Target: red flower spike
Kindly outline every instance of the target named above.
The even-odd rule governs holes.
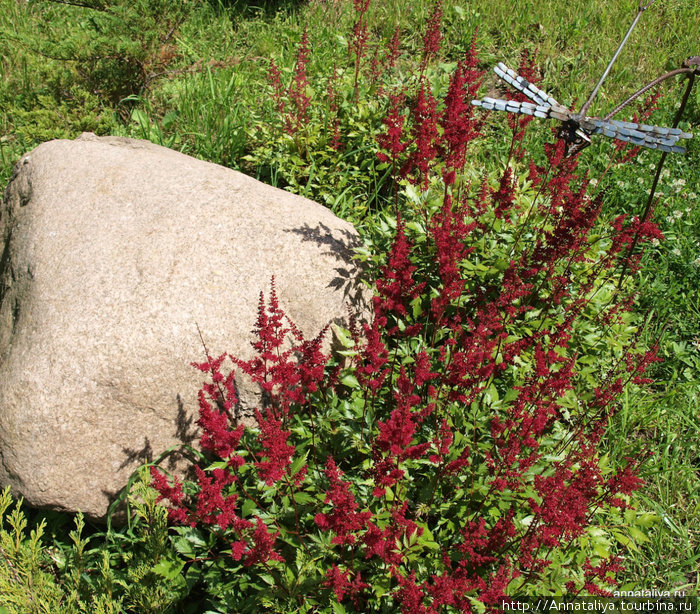
[[[330,488],[326,496],[325,503],[333,505],[333,510],[329,513],[320,513],[315,516],[314,520],[321,529],[335,533],[331,543],[338,544],[354,544],[356,540],[356,534],[365,528],[365,524],[372,516],[372,512],[357,512],[358,506],[348,484],[342,480],[343,473],[337,467],[332,457],[328,457],[324,473],[330,482]]]
[[[291,463],[295,448],[287,443],[290,433],[282,428],[282,422],[274,417],[273,413],[269,410],[264,416],[256,410],[256,419],[260,429],[260,442],[262,449],[260,456],[269,460],[255,462],[259,476],[267,485],[271,485],[280,480],[285,476],[287,469]]]
[[[283,557],[274,550],[274,545],[275,539],[279,536],[279,532],[269,533],[266,525],[260,518],[256,518],[256,523],[253,535],[253,547],[245,553],[243,558],[243,562],[246,567],[250,567],[259,563],[264,563],[269,560],[278,561],[284,561]]]
[[[436,56],[439,51],[442,38],[442,21],[443,13],[441,0],[435,0],[433,6],[427,25],[425,34],[423,36],[423,57],[421,67],[421,74],[423,74],[430,59]]]

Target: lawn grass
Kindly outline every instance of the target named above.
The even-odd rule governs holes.
[[[90,9],[45,2],[0,0],[0,178],[5,184],[19,155],[50,138],[73,138],[83,130],[143,138],[209,161],[239,169],[321,201],[362,228],[372,223],[360,201],[381,203],[381,178],[372,158],[373,134],[363,134],[360,116],[354,148],[345,152],[345,163],[365,177],[366,184],[324,185],[322,161],[297,185],[271,152],[264,168],[254,163],[275,138],[267,127],[274,123],[276,111],[268,84],[271,57],[289,79],[304,26],[307,30],[313,52],[308,68],[310,75],[327,76],[347,54],[348,34],[352,27],[352,3],[335,0],[300,2],[192,2],[174,36],[155,46],[149,69],[161,73],[114,100],[83,76],[90,63],[57,60],[58,50],[45,42],[90,36]],[[611,427],[610,448],[617,454],[638,454],[642,442],[654,452],[642,470],[647,486],[637,499],[641,509],[654,513],[647,542],[641,539],[628,556],[625,582],[643,589],[700,591],[700,555],[700,443],[700,149],[697,133],[685,156],[670,156],[654,214],[667,239],[645,255],[636,278],[640,293],[640,311],[650,317],[644,341],[659,342],[665,362],[655,367],[656,385],[651,394],[628,395]],[[446,88],[448,75],[477,32],[477,43],[485,70],[501,60],[516,69],[523,51],[533,54],[542,77],[541,86],[564,104],[581,106],[633,19],[638,2],[628,0],[612,3],[596,0],[538,1],[475,0],[468,2],[444,1],[443,71],[433,77]],[[699,11],[696,0],[659,0],[645,13],[590,111],[600,115],[659,74],[678,67],[686,57],[697,54]],[[622,168],[605,172],[613,147],[601,138],[580,157],[605,194],[605,207],[609,217],[621,212],[641,214],[658,153],[646,151]],[[431,6],[418,0],[374,0],[371,10],[374,37],[388,41],[397,25],[401,30],[402,72],[415,71],[422,30]],[[470,168],[499,168],[508,144],[505,118],[491,115],[483,148],[472,148]],[[671,124],[684,85],[674,81],[663,86],[666,93],[650,122]],[[700,132],[700,85],[696,85],[681,126]],[[532,124],[528,144],[537,155],[548,132],[542,121]],[[498,80],[490,73],[484,89],[492,89]],[[154,37],[168,35],[153,28]]]

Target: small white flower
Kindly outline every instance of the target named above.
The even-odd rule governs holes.
[[[672,254],[678,257],[682,256],[681,255],[681,253],[680,249],[676,248],[675,247],[672,251]]]
[[[680,219],[683,215],[683,212],[679,210],[674,210],[673,215],[676,219]]]

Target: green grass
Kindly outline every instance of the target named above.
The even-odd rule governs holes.
[[[93,10],[47,2],[0,0],[0,181],[5,185],[19,156],[47,139],[76,137],[83,130],[145,138],[199,158],[236,168],[323,201],[340,215],[364,227],[370,224],[367,202],[382,202],[381,182],[370,145],[374,141],[358,120],[356,141],[339,162],[348,170],[344,181],[327,186],[326,158],[313,156],[300,179],[288,174],[270,131],[276,115],[266,79],[272,57],[289,79],[303,27],[307,27],[313,53],[308,72],[319,84],[345,56],[352,23],[351,1],[323,0],[304,2],[176,2],[185,16],[172,35],[150,22],[144,30],[142,49],[127,47],[103,32],[94,54],[110,51],[136,57],[149,71],[140,83],[116,65],[99,65],[74,49],[74,60],[57,60],[71,49],[55,41],[97,41]],[[649,528],[649,541],[641,541],[627,558],[627,580],[642,588],[700,590],[700,498],[700,176],[700,148],[695,137],[686,156],[670,156],[654,215],[668,239],[647,254],[637,275],[641,310],[650,316],[645,341],[659,340],[665,363],[654,368],[658,384],[652,394],[628,394],[611,428],[611,449],[620,454],[637,454],[642,442],[654,452],[643,468],[647,484],[638,504],[658,518]],[[542,76],[542,87],[564,104],[582,103],[604,69],[635,14],[637,2],[501,0],[444,1],[443,72],[433,77],[445,86],[451,65],[468,47],[475,28],[484,69],[502,61],[515,68],[523,51],[534,53]],[[700,13],[696,0],[659,0],[646,11],[590,111],[602,114],[642,85],[697,53],[697,29]],[[624,167],[605,173],[612,146],[602,139],[580,157],[594,178],[602,177],[607,215],[642,212],[658,153],[647,151]],[[370,11],[374,35],[388,41],[396,25],[401,26],[403,55],[400,71],[415,70],[422,29],[431,7],[421,0],[375,0]],[[497,168],[506,144],[505,119],[492,115],[482,150],[472,149],[472,169]],[[651,121],[670,125],[684,84],[671,81],[663,87],[666,94]],[[700,85],[696,85],[681,126],[700,132]],[[536,122],[530,132],[529,148],[540,152],[548,127]],[[492,73],[487,76],[486,89],[497,85]],[[104,80],[112,79],[113,88],[107,93]],[[322,97],[321,85],[311,96]]]

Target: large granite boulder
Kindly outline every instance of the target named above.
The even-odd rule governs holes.
[[[0,216],[0,486],[9,484],[32,505],[72,511],[80,509],[91,518],[103,518],[111,501],[138,464],[181,442],[196,443],[196,396],[204,376],[189,364],[204,358],[198,327],[212,356],[227,352],[249,359],[260,291],[268,295],[273,274],[281,307],[308,337],[315,336],[327,323],[345,319],[348,305],[364,307],[351,247],[358,241],[354,228],[317,203],[268,186],[232,170],[183,155],[145,141],[85,134],[74,141],[58,140],[42,144],[20,160],[4,196]],[[254,402],[256,391],[241,380],[241,398]]]

